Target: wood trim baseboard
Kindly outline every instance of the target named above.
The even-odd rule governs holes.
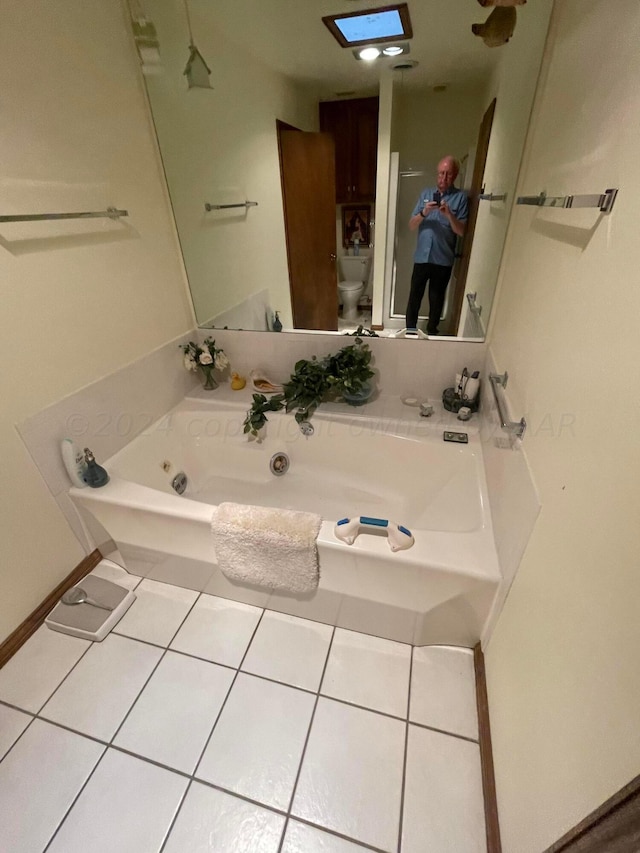
[[[636,853],[640,848],[640,776],[636,776],[633,780],[611,797],[552,845],[546,849],[543,853],[603,853]]]
[[[480,643],[473,648],[479,733],[479,741],[482,777],[485,818],[487,853],[501,853],[501,845],[492,750],[490,724],[484,658]]]
[[[0,669],[7,662],[43,623],[46,617],[56,604],[64,592],[77,583],[94,568],[104,558],[97,548],[79,563],[75,568],[45,599],[0,645]]]

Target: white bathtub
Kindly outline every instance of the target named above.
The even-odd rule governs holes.
[[[100,522],[115,542],[129,572],[259,606],[413,644],[446,643],[470,646],[478,641],[500,579],[491,526],[479,438],[470,431],[468,446],[443,442],[443,425],[413,417],[413,422],[362,416],[343,406],[344,416],[318,411],[313,418],[314,435],[303,437],[292,415],[271,414],[263,442],[249,441],[241,429],[248,402],[224,402],[188,399],[104,463],[112,478],[108,485],[99,489],[71,489],[72,500]],[[209,529],[214,505],[224,501],[297,509],[321,513],[323,522],[318,541],[321,580],[318,590],[309,596],[294,596],[230,582],[218,569]],[[386,518],[408,527],[416,538],[412,549],[392,553],[385,536],[362,532],[351,547],[336,538],[333,531],[337,519],[362,515]],[[285,476],[275,477],[268,467],[273,453],[286,451],[292,464]],[[180,470],[188,474],[188,490],[180,497],[170,484]]]

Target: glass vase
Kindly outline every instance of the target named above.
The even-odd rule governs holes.
[[[199,369],[203,380],[203,390],[214,390],[218,387],[218,383],[215,379],[213,373],[214,369],[215,369],[213,364],[209,365],[199,365]]]

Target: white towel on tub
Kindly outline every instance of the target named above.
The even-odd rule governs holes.
[[[317,588],[319,580],[318,557],[316,543],[321,524],[321,517],[313,513],[225,502],[219,505],[213,513],[212,532],[219,568],[231,580],[297,593],[311,592]]]

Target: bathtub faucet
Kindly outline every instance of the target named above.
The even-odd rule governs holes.
[[[309,436],[313,435],[314,431],[314,427],[310,422],[306,421],[302,421],[299,425],[301,433],[305,436]]]

